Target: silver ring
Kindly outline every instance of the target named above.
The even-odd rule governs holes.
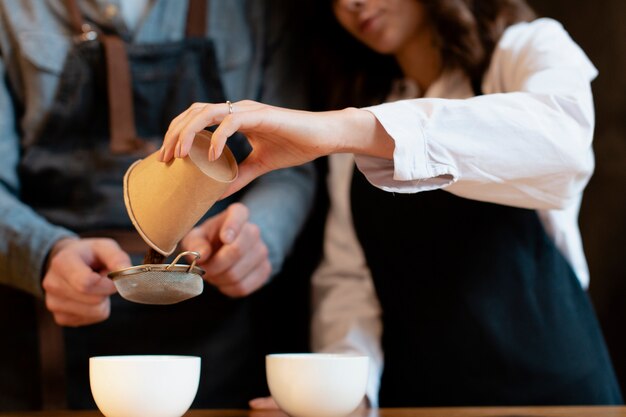
[[[228,113],[231,114],[233,113],[233,103],[230,101],[226,101],[226,103],[228,106]]]

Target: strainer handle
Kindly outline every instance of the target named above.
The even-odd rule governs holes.
[[[186,251],[179,253],[176,257],[173,261],[171,261],[173,262],[164,269],[169,270],[180,260],[180,258],[186,255],[194,255],[194,259],[189,267],[188,271],[186,272],[190,272],[193,269],[196,264],[197,261],[200,257],[200,253],[193,251]]]

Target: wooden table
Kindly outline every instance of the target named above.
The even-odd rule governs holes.
[[[349,417],[626,417],[626,407],[622,406],[618,407],[586,407],[472,407],[450,408],[408,408],[369,410],[358,410]],[[222,410],[189,410],[184,417],[289,417],[280,411]],[[0,413],[0,417],[103,417],[98,411],[41,411],[39,412],[28,412]]]

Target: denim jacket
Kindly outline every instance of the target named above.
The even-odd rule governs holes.
[[[21,143],[35,136],[41,127],[54,96],[67,54],[72,45],[72,35],[63,0],[0,0],[0,282],[37,295],[42,295],[40,281],[46,256],[57,239],[74,235],[73,231],[51,224],[19,200],[20,186],[17,171]],[[267,8],[262,0],[211,0],[207,36],[214,40],[224,89],[229,100],[253,99],[271,104],[299,108],[305,107],[304,88],[294,59],[290,59],[290,48],[285,16],[275,12],[282,10],[275,0]],[[273,273],[278,272],[306,218],[314,196],[315,174],[311,164],[269,174],[256,181],[242,195],[240,201],[250,207],[250,221],[260,226],[263,239],[269,249]],[[184,0],[152,0],[134,31],[129,30],[119,13],[120,1],[82,0],[78,3],[86,18],[100,26],[110,28],[129,43],[153,43],[181,40],[184,36],[187,8]]]

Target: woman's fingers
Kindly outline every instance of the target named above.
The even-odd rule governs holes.
[[[185,126],[182,126],[178,135],[178,153],[174,156],[182,158],[187,156],[192,145],[196,134],[207,126],[215,124],[225,116],[225,103],[219,104],[208,104],[203,108],[181,122]]]
[[[164,143],[161,154],[161,161],[166,162],[173,157],[181,158],[187,156],[195,138],[196,133],[204,129],[205,127],[219,123],[229,114],[230,106],[226,103],[206,104],[208,103],[196,103],[187,110],[173,120],[169,127],[164,139]]]
[[[173,119],[168,126],[168,131],[166,132],[161,150],[160,160],[167,163],[174,155],[176,145],[177,147],[178,137],[181,129],[184,125],[183,121],[187,119],[192,112],[195,112],[204,107],[207,103],[194,103],[186,110]]]

